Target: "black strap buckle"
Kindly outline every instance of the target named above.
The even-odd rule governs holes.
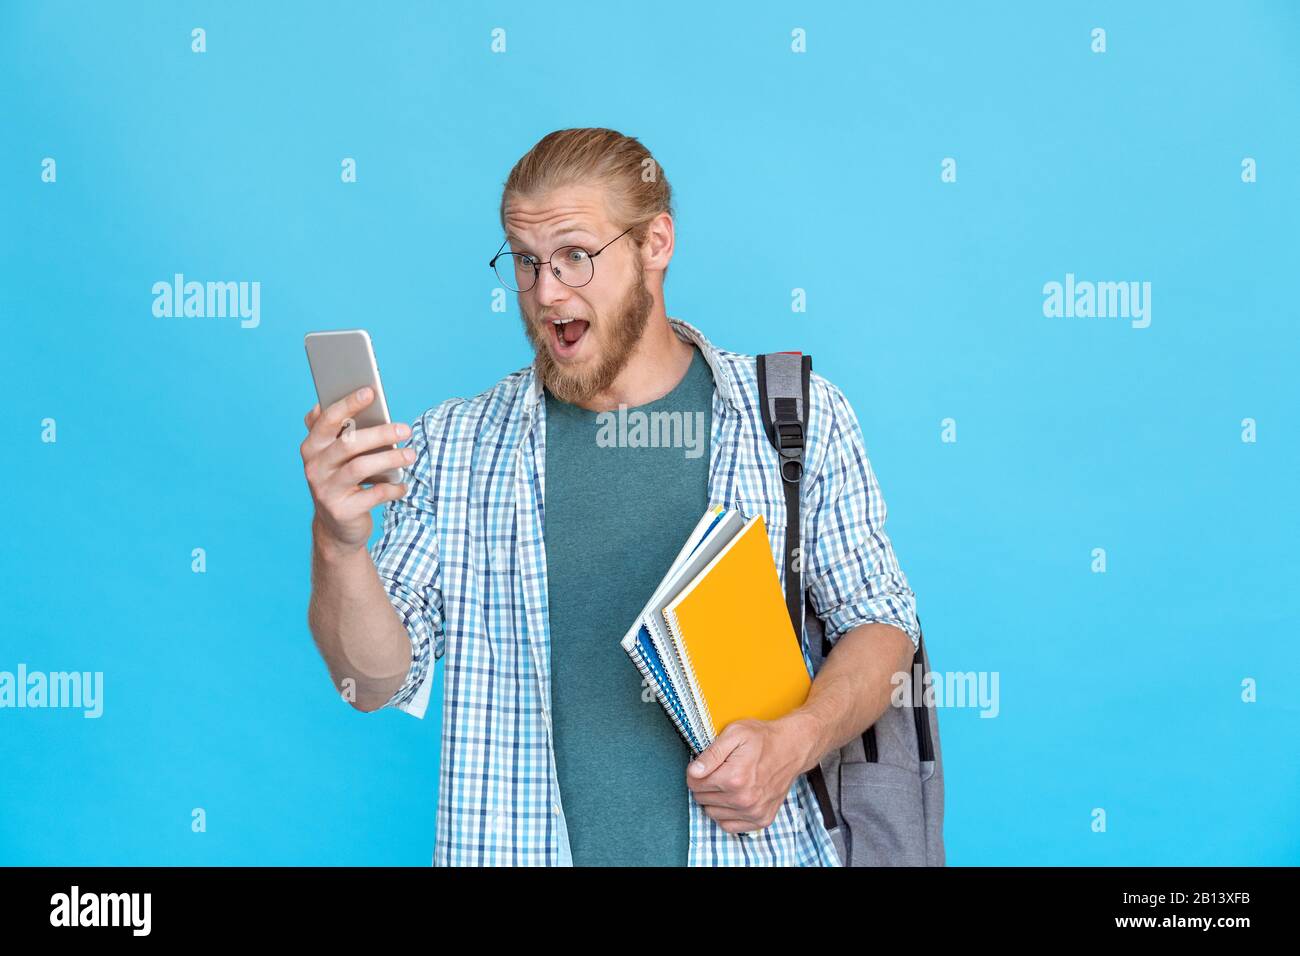
[[[781,454],[786,457],[801,457],[804,446],[804,431],[802,423],[797,420],[780,420],[775,424]]]
[[[803,471],[804,447],[804,429],[802,423],[797,420],[776,420],[775,427],[778,450],[782,458],[780,465],[782,477],[786,482],[795,483],[800,481]]]

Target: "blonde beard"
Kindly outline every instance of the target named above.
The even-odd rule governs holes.
[[[534,366],[544,385],[557,399],[570,404],[581,404],[610,387],[626,365],[641,338],[654,305],[654,297],[645,287],[644,270],[638,259],[636,274],[614,317],[607,321],[600,317],[603,332],[608,333],[609,338],[603,354],[598,356],[594,368],[573,372],[555,362],[547,343],[540,338],[534,321],[525,316],[524,325],[525,333],[535,352]]]

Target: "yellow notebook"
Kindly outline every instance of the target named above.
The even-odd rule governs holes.
[[[669,603],[663,612],[698,706],[704,715],[710,741],[734,720],[749,718],[773,720],[805,703],[811,682],[789,615],[762,515],[756,515],[691,583]]]

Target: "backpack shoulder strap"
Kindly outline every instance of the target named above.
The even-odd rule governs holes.
[[[803,645],[803,596],[800,551],[800,488],[804,467],[805,437],[812,357],[799,352],[777,352],[757,355],[757,370],[759,397],[763,423],[768,438],[780,455],[780,468],[786,503],[785,585],[787,605],[795,635]],[[807,775],[817,798],[824,825],[828,832],[833,832],[839,824],[833,801],[820,766],[813,767]]]
[[[812,357],[799,352],[780,352],[757,355],[759,399],[763,422],[769,440],[778,451],[787,507],[787,524],[785,570],[787,606],[797,635],[801,635],[803,607],[800,552],[800,486],[804,465],[805,436]]]

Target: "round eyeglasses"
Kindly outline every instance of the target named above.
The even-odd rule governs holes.
[[[542,262],[527,254],[500,250],[489,262],[501,282],[509,289],[516,292],[527,292],[535,285],[542,265],[549,265],[553,275],[569,287],[580,287],[589,283],[594,275],[594,258],[635,227],[631,226],[592,253],[580,245],[566,245],[554,251],[548,260]]]

